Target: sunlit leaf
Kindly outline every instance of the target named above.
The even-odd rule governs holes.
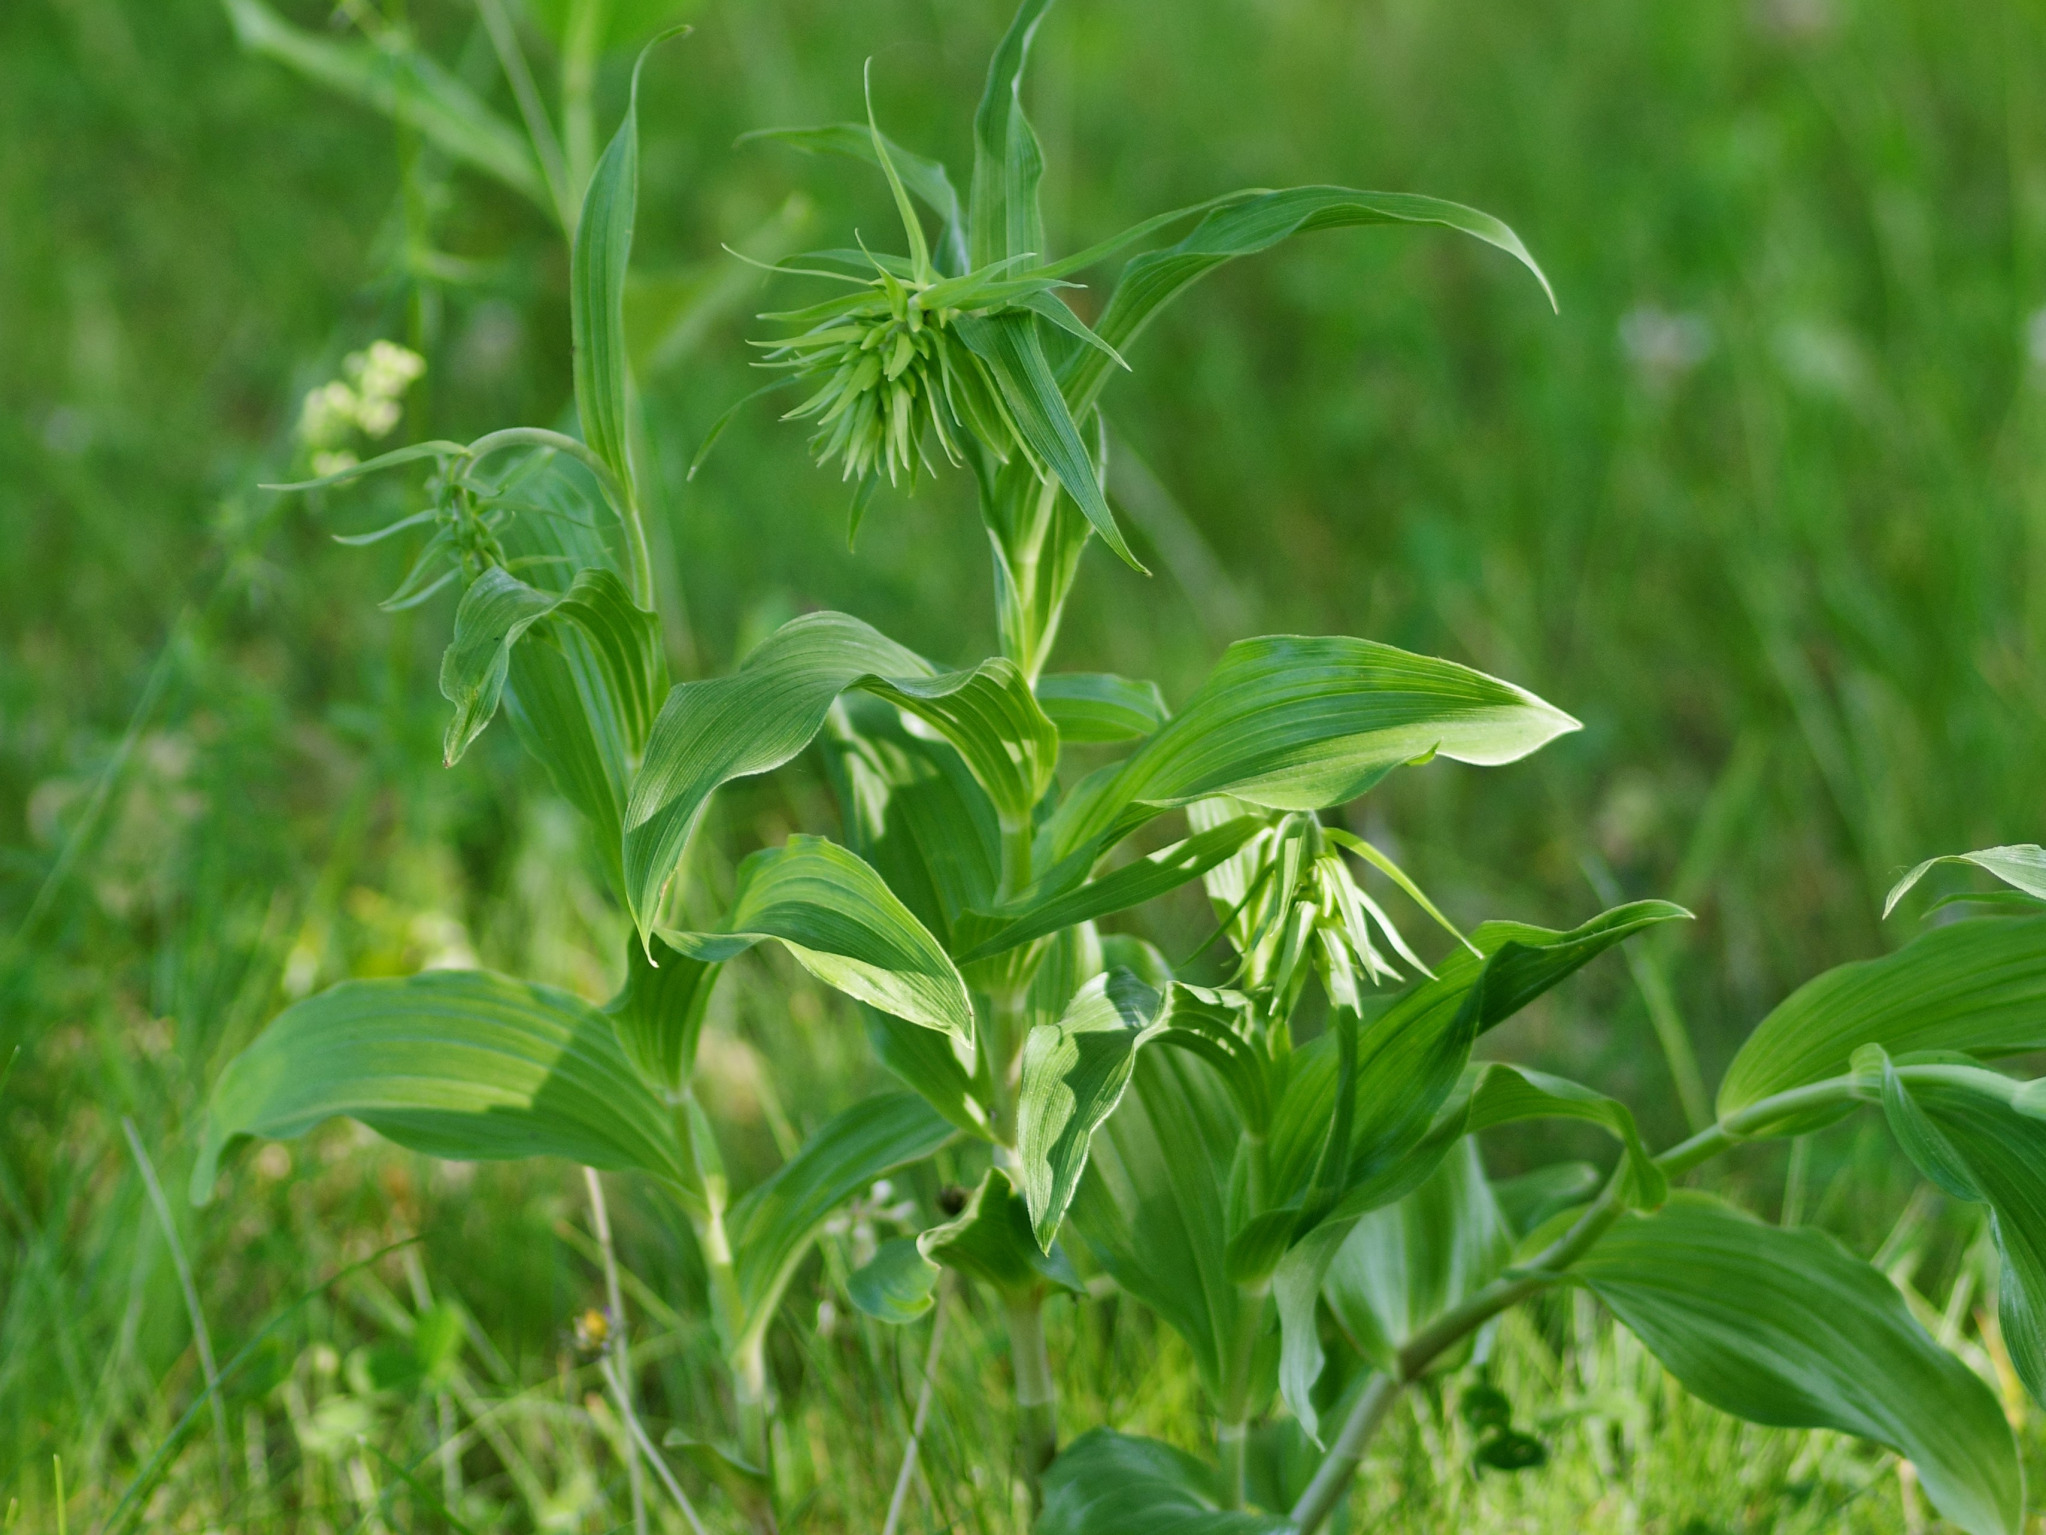
[[[1106,674],[1070,673],[1039,677],[1034,693],[1066,742],[1082,744],[1111,743],[1145,737],[1164,724],[1170,715],[1156,683]]]
[[[1041,1250],[1049,1251],[1085,1167],[1093,1131],[1114,1110],[1128,1084],[1136,1052],[1158,1026],[1164,998],[1126,969],[1088,980],[1056,1022],[1032,1027],[1023,1049],[1018,1099],[1017,1153],[1034,1233]]]
[[[1885,900],[1883,915],[1886,919],[1906,894],[1936,865],[1948,863],[1972,865],[1993,875],[2018,891],[2041,900],[2046,900],[2046,849],[2033,843],[1997,847],[1928,859],[1915,866],[1892,887]]]
[[[1471,1097],[1467,1130],[1473,1134],[1503,1124],[1546,1118],[1574,1119],[1599,1125],[1620,1141],[1629,1167],[1631,1202],[1653,1209],[1668,1197],[1667,1179],[1642,1142],[1631,1111],[1617,1100],[1560,1077],[1508,1063],[1490,1062],[1481,1067]]]
[[[778,940],[796,960],[820,980],[884,1012],[931,1029],[949,1032],[964,1044],[973,1040],[973,1008],[960,975],[940,946],[867,864],[850,852],[822,838],[796,834],[780,849],[765,849],[750,856],[740,867],[731,907],[719,929],[706,932],[660,931],[663,942],[690,958],[707,963],[722,962],[765,940]]]
[[[1723,1079],[1716,1106],[1722,1119],[1775,1094],[1846,1073],[1857,1048],[1875,1043],[1893,1054],[1950,1049],[1989,1057],[2046,1048],[2046,916],[1967,921],[1936,928],[1888,957],[1842,965],[1806,983],[1770,1013],[1746,1040]],[[1809,1125],[1801,1119],[1774,1127],[1785,1134]]]
[[[1958,1360],[1938,1347],[1911,1316],[1891,1281],[1820,1232],[1765,1226],[1704,1195],[1680,1191],[1655,1215],[1625,1215],[1573,1269],[1691,1392],[1727,1412],[1770,1426],[1833,1429],[1875,1440],[1909,1458],[1939,1513],[1973,1535],[2017,1535],[2023,1511],[2023,1481],[2011,1432],[1993,1392]]]
[[[501,1160],[551,1155],[602,1168],[646,1170],[682,1190],[688,1183],[670,1113],[620,1050],[610,1018],[566,992],[485,972],[435,970],[404,979],[346,982],[288,1008],[223,1070],[208,1100],[203,1142],[192,1177],[193,1199],[209,1199],[223,1148],[239,1137],[294,1138],[337,1116],[355,1118],[398,1144],[436,1156],[462,1160]]]
[[[913,1093],[887,1093],[868,1098],[830,1120],[775,1174],[734,1203],[728,1219],[740,1296],[747,1319],[745,1334],[754,1334],[767,1325],[794,1270],[822,1223],[841,1203],[895,1169],[927,1158],[953,1136],[954,1130]]]

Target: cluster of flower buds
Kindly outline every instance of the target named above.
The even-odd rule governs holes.
[[[310,451],[312,467],[318,476],[332,475],[353,466],[359,461],[348,445],[357,433],[373,441],[389,436],[401,419],[403,394],[424,372],[427,364],[418,354],[394,342],[379,339],[364,350],[348,354],[343,360],[343,376],[313,388],[303,400],[296,434]]]

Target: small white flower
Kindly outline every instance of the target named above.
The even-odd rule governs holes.
[[[355,467],[359,460],[355,454],[346,450],[324,450],[313,453],[311,461],[315,475],[322,478]]]
[[[303,401],[297,430],[301,439],[313,447],[332,447],[344,441],[355,425],[358,402],[355,393],[346,383],[335,380],[309,391]]]
[[[1701,364],[1712,351],[1713,339],[1710,326],[1703,316],[1693,313],[1667,311],[1649,303],[1630,310],[1619,323],[1619,340],[1622,351],[1647,386],[1659,392],[1670,387]]]

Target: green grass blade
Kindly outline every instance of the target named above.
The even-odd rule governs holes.
[[[990,63],[984,91],[974,121],[974,159],[968,214],[970,269],[1027,252],[1046,254],[1038,190],[1043,168],[1041,148],[1023,112],[1020,97],[1031,41],[1052,0],[1022,0]]]

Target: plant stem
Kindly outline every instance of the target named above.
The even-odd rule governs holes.
[[[1270,1282],[1265,1280],[1252,1284],[1239,1284],[1236,1288],[1237,1316],[1230,1354],[1224,1363],[1224,1376],[1217,1430],[1217,1450],[1221,1473],[1220,1489],[1224,1508],[1239,1508],[1245,1499],[1247,1431],[1256,1348],[1261,1336]]]
[[[596,1169],[585,1166],[583,1170],[604,1273],[620,1396],[630,1404],[632,1378],[629,1345],[619,1274],[601,1181]],[[643,1477],[636,1442],[628,1437],[627,1465],[630,1503],[635,1535],[646,1535],[647,1515]]]
[[[621,482],[608,463],[586,444],[565,434],[542,428],[520,427],[491,432],[469,444],[467,452],[471,463],[502,449],[523,446],[544,447],[573,456],[589,470],[618,515],[626,546],[627,574],[635,603],[651,612],[655,601],[651,556],[640,507],[630,485]]]
[[[936,1376],[944,1334],[949,1290],[948,1275],[941,1275],[934,1313],[933,1329],[926,1360],[924,1375],[901,1467],[893,1491],[881,1535],[896,1535],[908,1491],[914,1477],[921,1438],[924,1432],[933,1398]]]
[[[1018,1417],[1017,1446],[1019,1465],[1025,1480],[1033,1513],[1042,1506],[1041,1476],[1057,1453],[1057,1412],[1056,1389],[1042,1326],[1043,1290],[1041,1286],[1003,1296],[1008,1329]]]
[[[1413,1337],[1399,1352],[1396,1376],[1377,1376],[1355,1408],[1291,1517],[1301,1535],[1310,1535],[1325,1521],[1347,1489],[1392,1397],[1403,1385],[1419,1377],[1436,1357],[1494,1316],[1561,1279],[1565,1270],[1589,1251],[1623,1211],[1624,1161],[1598,1196],[1564,1235],[1526,1265],[1516,1266],[1460,1303]],[[1741,1141],[1803,1112],[1829,1107],[1862,1094],[1866,1085],[1851,1073],[1779,1093],[1724,1118],[1654,1159],[1667,1176],[1678,1177]],[[1924,1066],[1897,1068],[1902,1076],[1932,1076],[1950,1068]]]

